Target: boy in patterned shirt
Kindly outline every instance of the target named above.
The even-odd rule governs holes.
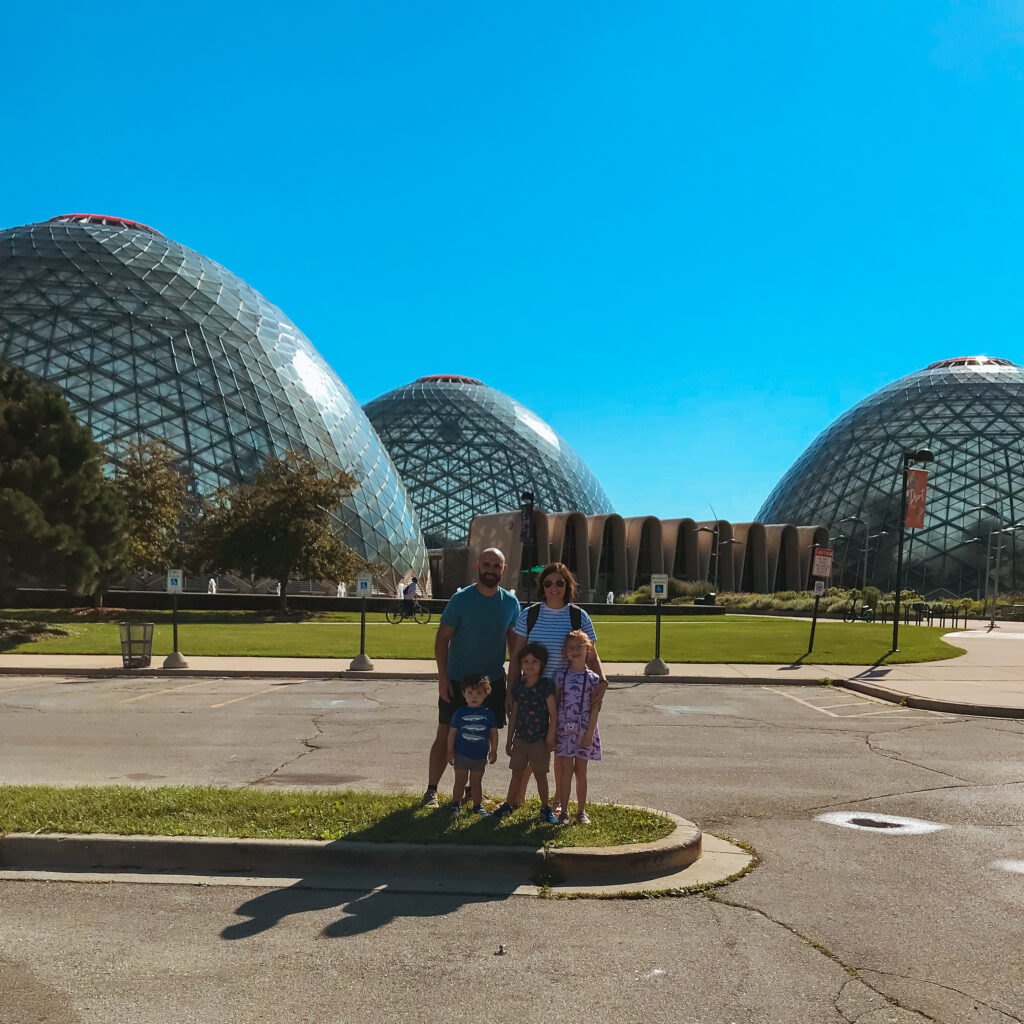
[[[558,820],[549,804],[548,773],[550,769],[550,756],[555,747],[557,720],[557,712],[553,681],[542,674],[548,659],[547,649],[538,642],[526,643],[520,655],[521,679],[512,692],[512,708],[509,720],[506,752],[510,757],[512,776],[506,799],[492,816],[499,821],[516,810],[512,803],[525,788],[525,774],[532,769],[541,803],[540,819],[549,824],[557,824]]]

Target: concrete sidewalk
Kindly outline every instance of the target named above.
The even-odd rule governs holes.
[[[719,663],[713,664],[669,664],[669,676],[644,676],[644,663],[605,663],[605,671],[612,682],[731,683],[774,686],[813,685],[827,681],[906,706],[953,713],[1024,719],[1024,623],[1001,623],[997,630],[975,629],[946,635],[950,642],[967,650],[962,657],[940,661],[894,665],[834,665],[815,663],[780,665]],[[351,659],[243,657],[187,657],[188,669],[163,670],[161,658],[154,658],[151,668],[131,672],[143,675],[196,675],[265,677],[374,677],[425,680],[437,679],[433,660],[375,660],[373,673],[350,672]],[[0,674],[90,675],[125,672],[120,656],[0,654]]]

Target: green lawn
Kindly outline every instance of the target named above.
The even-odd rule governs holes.
[[[188,656],[259,656],[351,658],[359,652],[359,618],[351,613],[329,614],[316,618],[286,620],[244,612],[224,613],[189,612],[179,614],[179,648]],[[696,663],[792,663],[806,654],[810,620],[738,615],[662,619],[662,655],[667,662]],[[33,641],[19,642],[17,637],[0,644],[0,650],[11,653],[120,654],[117,623],[83,621],[65,613],[17,610],[3,613],[4,617],[55,625],[71,634],[66,636],[41,635]],[[891,625],[818,621],[814,654],[803,660],[831,664],[872,664],[886,656],[891,643]],[[367,617],[367,652],[371,657],[385,659],[432,658],[437,619],[425,626],[409,621],[392,626],[378,614]],[[654,619],[597,615],[594,620],[603,661],[646,662],[654,656]],[[940,639],[947,630],[937,627],[900,626],[900,652],[885,659],[887,664],[936,660],[958,656],[964,652]],[[132,616],[154,622],[154,657],[163,657],[173,649],[170,612],[153,612]]]
[[[446,806],[431,810],[421,806],[419,795],[374,793],[349,790],[308,792],[226,789],[207,787],[156,787],[100,786],[96,787],[0,786],[0,833],[24,832],[108,833],[126,835],[174,835],[425,843],[462,843],[540,847],[603,846],[651,842],[670,834],[675,826],[671,820],[653,812],[613,805],[587,804],[592,824],[562,827],[543,824],[537,816],[539,806],[535,798],[499,824],[464,811],[454,822]],[[488,800],[492,810],[497,800]]]

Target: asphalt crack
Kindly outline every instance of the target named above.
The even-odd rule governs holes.
[[[805,813],[828,810],[875,800],[881,800],[899,797],[914,796],[959,789],[986,789],[1021,785],[1021,782],[980,783],[967,783],[959,785],[942,786],[916,790],[906,791],[901,790],[883,794],[877,794],[860,798],[842,800],[829,804],[816,806],[804,809]]]
[[[884,734],[874,733],[865,735],[864,740],[870,752],[887,759],[918,768],[953,779],[965,784],[970,784],[970,780],[955,775],[929,766],[912,761],[895,751],[873,745],[872,740],[873,736],[879,736]],[[892,735],[886,732],[885,736]]]
[[[833,1001],[834,1010],[849,1024],[871,1024],[871,1020],[878,1019],[880,1024],[884,1019],[877,1016],[885,1013],[884,1024],[912,1024],[916,1022],[934,1021],[934,1018],[915,1010],[904,1007],[899,1007],[899,1021],[892,1016],[893,1006],[882,996],[859,978],[849,978],[843,984]],[[841,1003],[854,1004],[850,1008],[853,1013],[848,1013]],[[862,1008],[854,1009],[856,1005],[864,1002],[868,1004]]]
[[[851,1019],[839,1008],[838,1003],[844,991],[852,981],[857,981],[891,1007],[916,1014],[922,1021],[933,1021],[937,1020],[923,1011],[909,1006],[866,981],[858,969],[843,962],[839,956],[823,944],[805,935],[793,926],[772,916],[759,908],[724,897],[713,891],[705,893],[705,898],[714,903],[718,903],[755,914],[788,932],[845,971],[849,977],[842,985],[834,998],[833,1003],[837,1012],[853,1024],[857,1019],[865,1017],[865,1012]]]
[[[310,753],[320,749],[319,745],[313,742],[317,738],[323,735],[323,731],[320,725],[320,720],[323,715],[313,716],[312,724],[316,732],[312,737],[305,737],[301,739],[304,749],[294,757],[290,758],[279,765],[272,771],[247,784],[247,787],[256,786],[272,778],[285,768],[294,764]]]
[[[983,1006],[1012,1024],[1024,1024],[1021,1018],[987,1002],[974,994],[937,982],[872,968],[864,968],[862,974],[875,974],[916,984],[940,989],[944,991],[953,993],[969,1000],[977,1006]]]

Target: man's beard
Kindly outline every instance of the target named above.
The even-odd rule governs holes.
[[[488,586],[497,586],[500,579],[500,573],[485,572],[481,571],[479,574],[479,581]]]

